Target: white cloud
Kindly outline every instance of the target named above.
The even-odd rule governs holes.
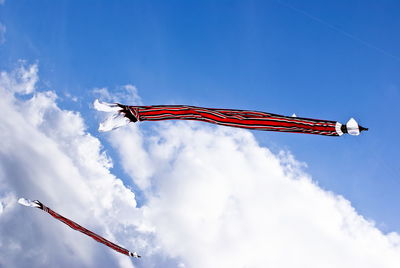
[[[78,102],[79,100],[79,98],[78,97],[71,94],[67,92],[65,93],[64,94],[65,98],[74,102]]]
[[[16,93],[23,94],[28,94],[34,92],[35,85],[38,81],[38,68],[36,64],[27,67],[23,60],[21,61],[18,68],[17,68],[10,73],[4,71],[0,72],[0,87],[2,95],[7,95],[8,99],[12,99],[12,95]]]
[[[180,267],[309,267],[397,267],[400,262],[400,236],[395,233],[384,235],[373,224],[357,214],[349,202],[342,197],[320,189],[301,169],[302,164],[298,162],[288,153],[274,154],[266,148],[259,146],[251,133],[247,131],[228,128],[182,123],[173,124],[154,123],[157,127],[154,136],[144,135],[134,127],[111,134],[111,141],[120,152],[126,170],[140,186],[145,179],[152,187],[147,192],[148,202],[143,209],[149,226],[153,225],[157,245],[171,256],[180,259]]]
[[[97,88],[93,90],[93,94],[97,97],[106,102],[110,102],[114,103],[115,102],[127,104],[132,105],[140,105],[142,102],[140,97],[138,94],[137,89],[134,85],[128,84],[126,85],[115,88],[110,94],[110,91],[106,88]]]
[[[136,126],[131,124],[129,127],[118,129],[110,133],[110,142],[122,156],[120,159],[126,173],[131,175],[134,174],[135,178],[133,181],[141,190],[146,191],[151,185],[151,178],[154,174],[156,168],[154,160],[151,160],[146,148],[144,144],[145,136]]]
[[[36,65],[21,65],[16,71],[0,73],[0,105],[2,112],[0,119],[0,229],[0,267],[154,267],[308,267],[397,267],[400,262],[400,238],[397,233],[383,234],[371,223],[358,214],[344,198],[320,189],[302,170],[302,164],[287,152],[276,155],[259,145],[249,131],[193,123],[153,123],[154,129],[150,134],[139,124],[113,131],[107,136],[121,156],[123,167],[143,192],[146,201],[143,207],[137,209],[134,193],[109,171],[112,161],[103,151],[100,141],[86,132],[83,119],[79,113],[60,109],[56,103],[57,95],[53,92],[40,92],[34,89],[38,78]],[[16,205],[16,199],[21,196],[39,200],[81,224],[143,255],[142,260],[133,262],[129,258],[114,252],[79,233],[71,230],[42,212]],[[132,102],[139,99],[136,89],[122,89],[117,98],[125,98],[124,92],[131,90]],[[21,99],[17,95],[28,93],[32,97]],[[103,89],[104,96],[114,97]]]
[[[35,84],[38,79],[36,65],[26,66],[22,65],[12,73],[0,72],[0,105],[2,112],[0,119],[0,200],[1,207],[0,220],[0,266],[5,267],[108,267],[113,266],[134,267],[130,259],[99,244],[39,211],[16,205],[16,199],[21,196],[32,199],[39,199],[50,207],[114,241],[119,242],[131,250],[140,249],[141,242],[136,230],[136,223],[140,224],[140,212],[136,208],[135,195],[118,179],[110,173],[111,160],[102,152],[100,141],[87,133],[82,118],[79,113],[59,109],[55,101],[57,96],[54,92],[35,92]],[[18,99],[15,94],[33,93],[32,97],[27,100]]]

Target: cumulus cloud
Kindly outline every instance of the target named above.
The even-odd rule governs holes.
[[[249,131],[218,127],[212,127],[197,123],[159,123],[153,135],[142,135],[137,126],[113,132],[109,138],[120,153],[126,171],[138,185],[143,185],[149,202],[142,208],[148,224],[155,230],[156,244],[171,256],[180,260],[180,267],[368,267],[397,267],[400,262],[400,236],[395,233],[384,235],[372,223],[359,215],[345,198],[320,189],[302,169],[303,164],[296,161],[290,153],[285,152],[275,155],[269,150],[260,146]]]
[[[345,198],[319,188],[302,169],[304,165],[288,152],[274,154],[267,148],[260,146],[250,132],[244,130],[212,126],[200,123],[154,123],[151,130],[143,127],[145,123],[134,124],[107,134],[108,140],[119,154],[123,168],[142,192],[146,200],[141,208],[137,208],[134,193],[109,171],[114,162],[103,151],[101,142],[86,131],[85,123],[80,113],[61,109],[57,104],[56,92],[37,90],[38,70],[36,65],[22,65],[13,72],[0,72],[0,105],[2,112],[0,119],[0,249],[0,267],[142,267],[302,267],[397,267],[400,262],[400,238],[397,233],[383,234],[372,223],[359,215]],[[137,262],[117,253],[70,229],[41,212],[16,205],[16,199],[21,196],[39,200],[61,213],[116,242],[142,254],[143,258]],[[140,100],[134,86],[121,89],[116,98],[105,89],[97,91],[111,101],[125,98],[126,91],[132,97],[131,102]],[[21,94],[30,94],[21,99]]]
[[[41,212],[16,205],[17,198],[23,196],[32,199],[38,199],[50,207],[114,241],[118,242],[133,250],[143,244],[135,234],[140,212],[136,208],[135,195],[120,180],[109,172],[112,162],[103,151],[99,140],[86,132],[83,120],[79,113],[60,109],[56,103],[57,95],[53,92],[36,92],[35,85],[38,80],[38,69],[36,65],[22,65],[13,72],[0,72],[0,105],[2,112],[0,119],[0,213],[0,266],[5,267],[108,267],[112,266],[133,267],[131,260],[122,255],[113,252],[56,221]],[[27,100],[19,98],[18,94],[33,94]]]
[[[0,87],[2,91],[2,95],[7,95],[8,99],[12,101],[12,95],[16,93],[23,94],[28,94],[33,92],[35,88],[35,85],[38,81],[38,66],[35,64],[27,66],[24,61],[20,61],[18,67],[10,73],[3,71],[0,72]]]
[[[133,85],[129,84],[115,88],[111,93],[107,88],[97,88],[93,90],[93,94],[97,97],[106,102],[110,102],[114,103],[115,102],[133,105],[141,105],[142,102],[140,97],[138,94],[137,88]]]

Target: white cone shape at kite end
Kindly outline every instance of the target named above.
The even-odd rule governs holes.
[[[135,252],[129,252],[129,255],[132,257],[136,258],[140,258],[142,257]]]
[[[122,109],[116,104],[109,103],[103,102],[101,102],[97,99],[96,99],[93,104],[95,109],[99,111],[108,112],[112,112],[119,111]]]
[[[100,122],[99,129],[97,129],[101,132],[105,132],[110,131],[117,128],[127,125],[130,121],[129,119],[124,116],[124,114],[118,112],[114,114],[113,114],[106,119],[106,120],[101,123]]]
[[[40,206],[36,203],[31,201],[31,200],[23,198],[19,198],[18,201],[19,204],[30,207],[38,207]]]
[[[354,118],[351,118],[346,124],[347,129],[348,133],[348,134],[352,135],[357,136],[360,134],[359,126],[357,122]]]
[[[290,116],[292,117],[296,117],[298,116],[294,113]]]

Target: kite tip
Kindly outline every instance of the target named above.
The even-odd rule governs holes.
[[[142,257],[135,252],[129,252],[129,256],[136,258],[140,258]]]
[[[340,136],[345,133],[347,133],[354,136],[358,136],[363,131],[368,131],[368,128],[365,128],[359,125],[357,121],[353,118],[350,118],[346,124],[344,125],[341,124],[337,122],[336,125],[336,131],[339,135]]]
[[[360,134],[361,130],[360,126],[359,126],[357,121],[353,118],[350,118],[348,122],[346,123],[347,133],[354,136],[358,136]]]
[[[346,124],[344,125],[343,125],[338,122],[336,122],[336,126],[335,126],[337,134],[340,136],[344,134],[345,133],[355,136],[359,136],[362,131],[368,131],[368,128],[367,128],[360,126],[354,118],[350,118]]]

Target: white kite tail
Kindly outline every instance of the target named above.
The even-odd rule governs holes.
[[[18,201],[19,204],[29,207],[34,207],[39,208],[41,207],[40,202],[36,200],[34,201],[28,200],[30,199],[20,198]]]
[[[106,112],[110,113],[110,114],[103,122],[99,124],[99,126],[98,130],[101,132],[106,132],[127,125],[131,120],[125,116],[124,109],[119,105],[115,103],[111,103],[101,102],[100,101],[96,99],[93,104],[95,109],[99,111]]]

